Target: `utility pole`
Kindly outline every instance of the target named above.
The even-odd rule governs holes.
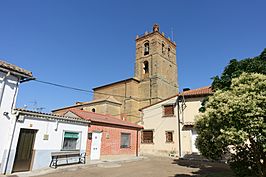
[[[179,153],[179,159],[182,155],[181,149],[182,151],[181,144],[181,135],[180,122],[181,124],[180,117],[180,105],[179,104],[180,100],[180,96],[178,94],[176,102],[177,106],[177,110],[178,122],[177,120],[178,124],[178,140],[179,148],[178,146],[179,150],[178,149]]]

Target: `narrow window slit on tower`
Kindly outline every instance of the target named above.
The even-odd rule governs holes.
[[[143,64],[143,70],[144,78],[148,77],[149,75],[149,65],[148,61],[144,61]]]
[[[144,55],[148,55],[149,53],[149,42],[146,42],[144,45]]]

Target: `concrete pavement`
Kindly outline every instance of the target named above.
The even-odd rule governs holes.
[[[52,173],[60,173],[60,171],[75,171],[79,169],[83,169],[88,167],[89,166],[96,166],[104,168],[109,168],[120,167],[122,162],[123,163],[137,161],[147,158],[142,156],[135,157],[137,156],[120,156],[116,157],[110,157],[104,158],[100,160],[88,160],[87,159],[86,164],[68,164],[60,166],[59,166],[55,169],[50,167],[38,170],[36,170],[25,172],[21,172],[13,173],[9,175],[0,175],[0,177],[28,177],[35,176],[46,175]]]
[[[41,177],[179,177],[202,176],[217,176],[230,177],[234,176],[229,168],[228,164],[214,162],[210,162],[178,159],[166,157],[149,156],[147,157],[131,157],[129,158],[121,157],[117,159],[96,161],[90,161],[86,164],[81,164],[69,165],[61,166],[56,169],[45,169],[31,172],[23,173],[15,173],[11,176],[16,177],[36,176]]]

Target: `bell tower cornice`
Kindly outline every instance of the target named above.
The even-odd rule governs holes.
[[[136,38],[136,42],[138,42],[150,38],[155,35],[158,35],[164,39],[168,42],[169,42],[169,44],[173,45],[174,49],[176,47],[176,43],[170,39],[170,37],[167,38],[164,33],[163,31],[162,34],[159,30],[159,26],[158,24],[154,24],[153,27],[153,31],[151,32],[145,32],[145,33],[141,35],[137,35]]]

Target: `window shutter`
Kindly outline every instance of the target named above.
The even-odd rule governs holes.
[[[174,106],[172,105],[167,105],[165,106],[164,107],[164,116],[170,116],[174,115]]]
[[[142,142],[145,143],[153,143],[153,131],[143,131],[142,134]]]

